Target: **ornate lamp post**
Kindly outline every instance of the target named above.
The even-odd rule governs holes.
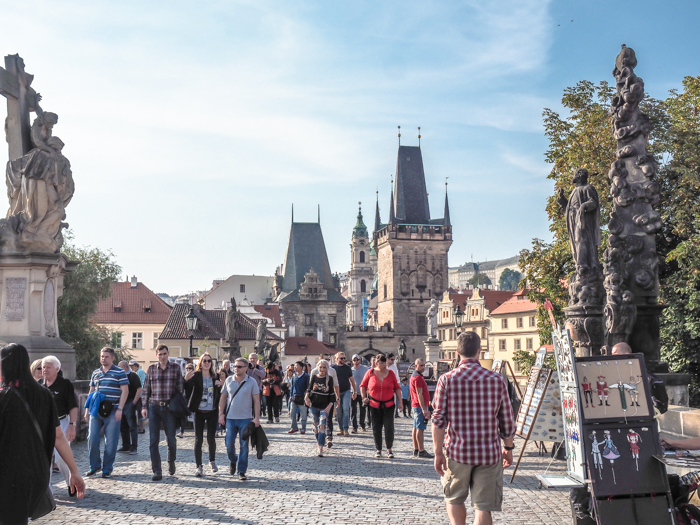
[[[457,336],[460,333],[463,325],[464,312],[461,311],[459,304],[457,304],[453,312],[454,322],[456,330]]]
[[[193,342],[194,332],[197,328],[197,317],[194,313],[193,307],[190,307],[189,313],[185,317],[186,327],[190,334],[189,337],[189,356],[193,358]]]

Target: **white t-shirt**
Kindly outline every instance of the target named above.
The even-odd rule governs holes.
[[[391,365],[387,367],[389,370],[393,371],[395,375],[398,382],[400,383],[399,372],[397,366],[394,364]]]

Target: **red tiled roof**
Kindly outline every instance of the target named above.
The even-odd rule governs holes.
[[[199,321],[197,330],[192,333],[195,339],[203,339],[207,337],[212,340],[225,338],[225,330],[226,310],[206,310],[195,304],[193,311]],[[189,312],[190,304],[176,304],[158,339],[189,339],[190,333],[186,327],[185,317]],[[238,340],[256,340],[257,324],[262,320],[249,318],[240,313],[240,327],[238,335]],[[266,340],[281,341],[282,339],[267,329]]]
[[[111,295],[98,303],[95,313],[90,317],[94,322],[102,324],[165,324],[173,309],[140,281],[135,288],[131,288],[131,282],[111,282]]]
[[[537,304],[531,301],[521,294],[520,296],[515,296],[490,312],[491,315],[498,315],[523,312],[532,312],[537,310]]]
[[[471,298],[472,294],[472,290],[465,290],[461,292],[450,292],[449,297],[455,305],[459,304],[462,310],[465,310],[465,305],[467,299]]]
[[[278,304],[264,304],[260,305],[253,305],[254,309],[265,317],[266,317],[273,321],[275,327],[281,327],[282,323],[280,313],[280,309]]]
[[[501,291],[481,289],[480,288],[479,293],[483,298],[485,302],[485,306],[487,310],[491,313],[501,305],[507,301],[514,295],[514,291]]]
[[[337,351],[337,348],[319,341],[313,337],[289,337],[285,339],[285,355],[319,355],[325,353],[329,353]]]

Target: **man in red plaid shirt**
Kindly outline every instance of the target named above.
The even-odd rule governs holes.
[[[433,436],[435,455],[435,470],[442,478],[448,516],[452,525],[463,525],[467,522],[465,502],[471,490],[472,507],[476,507],[474,525],[492,525],[491,511],[501,511],[503,486],[503,469],[511,465],[515,429],[513,412],[505,383],[501,375],[481,367],[478,358],[481,346],[480,338],[475,332],[467,331],[458,336],[457,349],[462,359],[458,367],[440,377],[434,397]]]

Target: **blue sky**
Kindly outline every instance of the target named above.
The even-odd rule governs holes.
[[[426,3],[407,1],[304,2],[218,1],[183,2],[27,0],[3,4],[0,22],[0,53],[20,53],[43,99],[42,108],[59,114],[55,134],[64,140],[76,182],[76,194],[66,213],[77,243],[113,250],[124,270],[158,292],[179,293],[208,287],[213,279],[234,274],[271,274],[284,258],[293,203],[296,221],[315,221],[318,205],[332,270],[345,271],[349,266],[349,243],[359,200],[371,228],[377,187],[383,219],[387,216],[391,174],[395,169],[398,125],[402,126],[402,144],[417,145],[417,125],[422,127],[422,147],[432,216],[441,217],[447,176],[454,235],[449,264],[513,256],[535,237],[550,238],[543,204],[551,189],[541,117],[543,107],[559,110],[562,90],[582,79],[612,81],[613,62],[622,42],[637,50],[638,70],[650,95],[661,99],[687,75],[700,75],[697,2],[632,2],[517,0]]]

